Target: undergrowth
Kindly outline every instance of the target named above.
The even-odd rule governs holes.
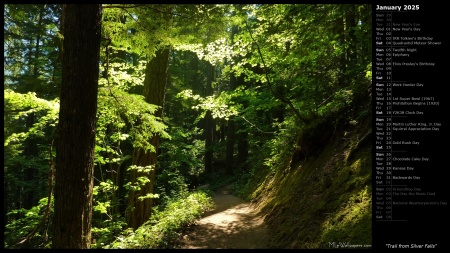
[[[293,147],[286,138],[280,138],[277,142],[286,141],[279,144],[270,146],[271,150],[281,152],[276,156],[272,156],[265,164],[255,163],[248,174],[240,179],[237,183],[239,191],[239,195],[254,202],[265,216],[265,223],[269,226],[271,233],[271,248],[333,248],[333,242],[341,242],[366,248],[370,248],[372,237],[372,203],[371,172],[372,159],[371,150],[371,123],[369,113],[361,114],[359,110],[352,113],[344,114],[322,125],[290,131],[292,139],[299,140],[298,147]],[[300,139],[296,137],[295,133],[301,133]],[[323,136],[329,136],[326,140]],[[310,134],[306,137],[301,135]],[[320,131],[315,130],[320,127]]]
[[[154,212],[150,220],[145,223],[135,231],[131,229],[127,229],[110,244],[103,247],[105,249],[157,249],[172,248],[181,230],[192,223],[204,213],[213,207],[212,197],[204,191],[198,190],[194,192],[188,193],[177,200],[170,200],[163,210],[154,209]]]

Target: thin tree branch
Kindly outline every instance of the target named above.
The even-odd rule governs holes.
[[[254,124],[248,120],[243,116],[239,115],[235,115],[243,119],[248,123],[255,128],[260,132],[266,134],[274,134],[277,132],[269,132],[262,130],[259,128]]]

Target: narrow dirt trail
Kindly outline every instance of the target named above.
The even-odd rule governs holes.
[[[268,248],[268,240],[269,232],[267,227],[263,222],[263,217],[258,215],[249,203],[235,196],[230,194],[232,185],[228,185],[217,190],[213,198],[215,205],[215,209],[205,214],[203,218],[190,227],[181,235],[179,248],[188,249],[257,249]]]

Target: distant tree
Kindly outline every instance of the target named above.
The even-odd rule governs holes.
[[[143,92],[146,102],[161,107],[155,112],[155,117],[163,117],[163,112],[170,55],[170,48],[183,44],[208,42],[214,40],[221,32],[223,12],[223,7],[218,8],[214,5],[160,5],[156,4],[133,5],[105,5],[104,8],[108,10],[109,17],[105,27],[106,34],[112,39],[112,45],[136,54],[148,61],[145,73]],[[148,141],[151,147],[135,146],[132,163],[134,167],[130,172],[130,187],[126,219],[129,226],[135,229],[142,225],[150,217],[153,204],[155,178],[157,166],[157,159],[160,140],[160,135],[156,132]],[[122,21],[124,15],[135,15],[124,23]],[[185,36],[194,31],[202,35],[196,36]],[[138,122],[142,124],[146,122]]]
[[[147,178],[144,184],[139,187],[139,190],[131,191],[128,200],[130,209],[127,215],[127,222],[130,227],[136,229],[150,218],[153,201],[152,195],[154,191],[155,175],[155,170],[157,159],[157,150],[159,145],[160,139],[159,133],[155,133],[149,141],[154,150],[144,149],[140,147],[135,148],[133,155],[133,165],[144,167],[150,166],[150,169],[140,169],[132,170],[131,175],[131,183],[136,184],[140,178]],[[146,102],[160,107],[155,114],[156,117],[162,117],[163,113],[163,108],[165,97],[165,93],[169,63],[169,47],[156,51],[156,56],[147,63],[144,84],[144,96]]]
[[[94,153],[99,67],[99,62],[102,12],[100,4],[80,5],[73,5],[69,4],[63,6],[64,18],[64,46],[59,122],[57,130],[56,149],[57,153],[56,160],[56,176],[53,248],[90,248],[91,242],[91,228],[93,185]]]
[[[37,97],[51,100],[58,96],[59,90],[55,82],[60,82],[60,72],[55,70],[57,55],[56,45],[57,41],[55,17],[59,15],[60,5],[28,4],[5,4],[4,9],[4,88],[27,97],[24,99],[12,100],[5,98],[5,115],[4,130],[5,140],[12,140],[11,145],[4,151],[4,218],[5,224],[23,216],[18,214],[6,216],[8,212],[22,208],[29,209],[37,204],[39,199],[47,195],[48,153],[48,146],[43,144],[49,144],[54,131],[52,126],[42,127],[47,119],[46,109],[36,104],[27,104],[28,98],[26,94],[32,91]],[[25,138],[13,138],[17,134],[21,135]]]
[[[213,130],[215,126],[214,125],[213,118],[211,112],[212,111],[207,111],[204,120],[205,118],[205,155],[204,159],[205,165],[205,169],[206,173],[212,173],[213,171],[212,160],[213,162]],[[214,67],[212,64],[208,63],[207,70],[207,78],[206,91],[206,95],[210,96],[213,95],[212,83],[214,80]]]
[[[234,153],[235,135],[235,131],[236,132],[234,119],[228,121],[227,127],[227,131],[226,136],[227,134],[226,143],[226,150],[225,169],[228,175],[233,173],[234,158],[233,157]],[[233,72],[232,74],[231,72],[230,77],[229,86],[230,90],[234,90],[237,86],[237,82],[236,77]],[[231,44],[235,43],[234,42],[234,37],[237,33],[238,32],[238,28],[235,24],[231,29]]]

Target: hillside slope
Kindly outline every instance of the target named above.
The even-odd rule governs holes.
[[[357,121],[327,119],[304,131],[299,141],[299,147],[308,147],[307,152],[300,150],[293,152],[291,161],[287,161],[284,169],[270,170],[265,168],[247,189],[247,193],[252,201],[265,216],[265,220],[273,234],[270,244],[272,248],[309,248],[364,247],[371,245],[372,229],[372,192],[371,181],[372,153],[371,115],[370,111]]]

